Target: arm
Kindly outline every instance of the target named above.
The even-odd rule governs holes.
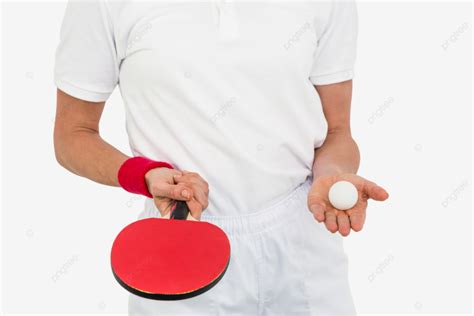
[[[315,150],[315,157],[313,165],[313,184],[308,197],[308,207],[319,222],[324,222],[329,231],[334,232],[339,231],[341,235],[346,236],[350,233],[351,228],[355,231],[360,231],[365,221],[367,204],[369,198],[380,201],[387,199],[389,195],[383,188],[368,180],[356,175],[360,161],[360,156],[357,144],[352,137],[350,127],[350,111],[352,91],[352,80],[334,84],[315,86],[321,100],[324,114],[328,123],[328,132],[326,140],[321,147]],[[333,183],[344,180],[354,184],[359,192],[359,198],[357,203],[351,210],[341,211],[333,208],[328,201],[328,192]]]
[[[340,83],[320,86],[315,86],[320,97],[323,107],[324,114],[328,123],[328,128],[327,137],[323,145],[315,150],[315,159],[313,165],[313,174],[314,178],[323,175],[331,175],[343,173],[356,173],[358,169],[360,161],[360,156],[358,147],[351,134],[350,123],[350,111],[352,92],[352,80]]]
[[[60,165],[77,175],[85,177],[102,184],[113,186],[119,186],[117,175],[119,169],[122,164],[128,157],[102,139],[99,133],[99,123],[104,107],[105,102],[89,102],[75,98],[57,89],[57,105],[54,132],[54,145],[56,158]]]
[[[99,122],[106,102],[87,102],[73,97],[57,89],[57,105],[54,132],[54,146],[56,158],[60,165],[77,175],[85,177],[102,184],[113,186],[120,186],[118,179],[118,172],[121,166],[129,157],[112,146],[102,139],[99,132]],[[187,201],[191,214],[194,218],[199,219],[202,211],[208,204],[208,185],[198,174],[189,172],[165,168],[155,168],[146,173],[145,178],[149,192],[153,195],[155,204],[163,216],[168,212],[171,200],[180,200]]]

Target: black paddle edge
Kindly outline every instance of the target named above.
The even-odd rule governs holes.
[[[229,265],[230,258],[223,272],[213,281],[207,285],[201,288],[191,292],[180,294],[158,294],[152,293],[142,292],[134,288],[129,286],[120,279],[115,273],[112,266],[112,272],[114,277],[121,286],[131,293],[141,297],[150,299],[159,300],[164,300],[169,301],[180,300],[194,297],[203,293],[209,290],[217,284],[222,278],[226,272]]]

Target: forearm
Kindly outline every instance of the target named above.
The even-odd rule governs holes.
[[[80,176],[85,177],[102,184],[113,186],[119,186],[117,175],[119,169],[122,164],[128,157],[102,139],[97,131],[85,129],[79,129],[64,135],[56,132],[54,137],[56,158],[61,165],[68,170]]]
[[[315,178],[326,175],[334,175],[344,173],[356,173],[359,167],[360,159],[360,155],[358,147],[356,143],[353,139],[349,131],[330,131],[323,145],[315,150],[315,158],[313,164],[313,177]]]

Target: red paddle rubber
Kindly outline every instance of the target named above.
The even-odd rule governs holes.
[[[213,287],[223,276],[228,266],[230,255],[230,243],[225,233],[218,227],[206,222],[186,220],[178,220],[181,218],[185,219],[189,211],[185,202],[178,202],[169,219],[150,218],[137,221],[125,227],[116,238],[113,244],[111,254],[111,262],[113,274],[118,282],[131,293],[147,298],[163,300],[177,300],[191,297],[201,294]]]

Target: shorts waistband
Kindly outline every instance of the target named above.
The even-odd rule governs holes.
[[[299,209],[303,209],[309,212],[306,208],[307,202],[307,197],[313,179],[309,178],[304,182],[291,192],[270,206],[252,213],[243,215],[223,216],[208,215],[204,212],[201,216],[201,221],[209,222],[219,227],[230,236],[258,233],[291,220],[295,216],[301,215]]]

